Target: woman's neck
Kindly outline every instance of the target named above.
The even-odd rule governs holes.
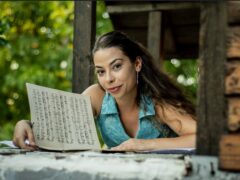
[[[119,111],[122,112],[131,111],[137,108],[138,108],[137,102],[136,100],[137,96],[137,92],[135,91],[132,93],[127,94],[129,95],[124,96],[124,98],[118,99],[116,99],[116,101]]]

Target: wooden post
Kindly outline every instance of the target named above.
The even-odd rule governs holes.
[[[218,155],[219,148],[219,144],[220,136],[224,134],[227,129],[226,106],[226,100],[224,94],[224,81],[225,73],[226,51],[226,39],[225,41],[227,23],[226,2],[224,1],[215,1],[217,2],[202,3],[201,11],[200,30],[200,55],[199,60],[200,76],[200,80],[198,92],[198,105],[197,114],[198,118],[197,133],[197,154],[206,155]]]
[[[74,16],[74,29],[73,52],[73,64],[72,91],[76,93],[82,93],[93,81],[93,73],[91,57],[91,50],[92,50],[95,39],[96,29],[96,2],[94,1],[75,1]]]
[[[161,44],[162,46],[161,40],[162,42],[162,36],[161,38],[162,31],[161,33],[162,25],[162,13],[159,11],[151,11],[153,12],[149,12],[148,23],[148,49],[149,51],[156,61],[156,64],[159,65],[159,69],[161,66],[160,53],[163,53],[159,51],[163,50],[162,49]]]

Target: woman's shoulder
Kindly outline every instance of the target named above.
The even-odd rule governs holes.
[[[157,116],[164,122],[162,123],[167,123],[167,121],[169,121],[179,119],[190,119],[193,117],[188,113],[187,113],[185,109],[181,108],[180,105],[177,107],[166,102],[159,102],[155,100],[155,108],[154,106]]]
[[[99,84],[94,84],[88,87],[88,88],[84,90],[83,94],[92,95],[92,94],[96,94],[96,93],[104,95],[105,92],[104,91]]]
[[[102,102],[105,94],[105,91],[101,88],[99,84],[94,84],[90,86],[81,94],[84,94],[90,96],[91,100],[91,104],[93,109],[94,114],[96,117],[99,113],[101,109]]]

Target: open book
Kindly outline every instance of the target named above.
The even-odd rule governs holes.
[[[62,151],[69,150],[86,150],[91,149],[96,150],[100,150],[100,144],[97,133],[93,115],[89,96],[77,94],[49,88],[28,83],[26,83],[30,107],[31,115],[31,120],[33,127],[33,131],[36,143],[40,148],[51,150],[58,150]]]

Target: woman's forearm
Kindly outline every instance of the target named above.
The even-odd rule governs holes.
[[[111,148],[112,150],[129,151],[139,151],[158,150],[170,149],[179,148],[195,148],[196,140],[196,134],[188,134],[190,135],[185,135],[177,137],[172,138],[168,138],[148,139],[138,139],[132,138],[113,148]]]
[[[178,148],[195,148],[196,144],[196,134],[188,134],[190,135],[185,135],[177,137],[171,138],[162,138],[154,139],[144,140],[147,142],[144,142],[145,146],[144,149],[149,150],[171,149]]]

